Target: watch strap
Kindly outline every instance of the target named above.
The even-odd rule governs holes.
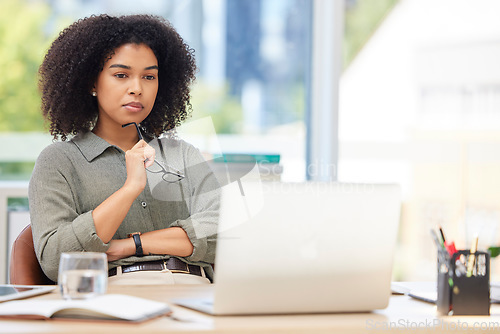
[[[144,255],[143,252],[142,244],[140,236],[140,234],[133,234],[132,237],[134,241],[136,247],[136,251],[135,255],[140,257]]]

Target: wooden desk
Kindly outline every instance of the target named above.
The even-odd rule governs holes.
[[[392,296],[388,308],[370,313],[344,314],[283,315],[271,316],[236,316],[214,317],[173,305],[174,317],[162,317],[140,324],[128,324],[92,323],[77,321],[42,321],[38,320],[20,321],[8,320],[0,321],[0,333],[48,333],[93,334],[103,333],[107,334],[118,333],[122,334],[131,333],[192,333],[196,332],[211,333],[337,333],[399,333],[438,333],[477,332],[500,333],[500,305],[491,305],[491,317],[437,317],[435,306],[414,300],[405,296]],[[178,285],[157,287],[147,286],[119,286],[110,287],[108,292],[127,294],[159,301],[167,301],[174,298],[204,296],[211,294],[212,286],[194,286]],[[34,298],[59,299],[58,291]]]

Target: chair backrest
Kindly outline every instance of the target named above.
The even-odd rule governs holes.
[[[46,276],[40,266],[35,253],[31,226],[27,225],[21,232],[13,244],[11,253],[10,272],[10,284],[27,285],[51,285],[55,283]]]

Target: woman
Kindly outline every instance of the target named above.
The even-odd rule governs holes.
[[[219,202],[218,182],[197,150],[183,141],[170,137],[159,140],[158,136],[178,125],[188,117],[190,111],[189,88],[196,70],[193,53],[169,23],[158,17],[142,15],[115,17],[102,15],[79,20],[61,32],[48,51],[39,71],[43,113],[49,124],[51,134],[62,139],[46,148],[38,158],[30,181],[29,194],[30,214],[36,253],[45,274],[52,280],[57,281],[59,256],[63,252],[90,251],[107,253],[110,271],[110,283],[122,284],[209,283],[213,278],[212,264],[214,260]]]

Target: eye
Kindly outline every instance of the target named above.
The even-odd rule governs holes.
[[[144,79],[148,80],[152,81],[150,80],[154,80],[157,78],[153,75],[147,75],[143,77]]]
[[[124,73],[118,73],[113,75],[117,78],[123,79],[121,78],[125,78],[128,76]]]

